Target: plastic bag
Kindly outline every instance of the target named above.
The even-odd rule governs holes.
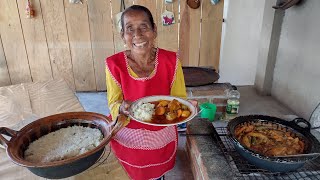
[[[313,111],[310,117],[310,121],[309,119],[312,128],[316,128],[314,129],[317,130],[319,133],[320,131],[320,102]]]

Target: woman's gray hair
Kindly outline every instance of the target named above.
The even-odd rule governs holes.
[[[150,22],[152,29],[153,31],[155,26],[154,20],[152,14],[149,9],[143,6],[139,5],[133,5],[125,9],[121,16],[121,26],[122,30],[120,31],[123,31],[124,25],[124,18],[125,14],[131,11],[137,11],[146,13],[147,16]]]

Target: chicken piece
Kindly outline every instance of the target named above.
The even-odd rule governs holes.
[[[239,135],[243,132],[246,127],[247,126],[238,126],[236,127],[234,132],[236,137],[239,138]]]
[[[186,110],[182,111],[182,112],[181,116],[184,117],[189,117],[191,113],[190,111]]]
[[[261,133],[255,132],[250,132],[246,135],[254,137],[259,138],[266,141],[268,140],[268,137],[265,135]]]
[[[168,105],[170,101],[166,100],[160,100],[157,106],[158,107],[162,106],[163,107],[167,106]]]
[[[242,125],[244,126],[237,127],[235,130],[235,135],[238,137],[241,133],[246,132],[246,133],[250,132],[254,130],[254,126],[252,125]]]
[[[271,138],[273,138],[275,141],[282,142],[285,140],[285,136],[283,132],[281,131],[275,130],[271,130],[269,131]]]
[[[242,138],[242,142],[246,147],[250,148],[251,146],[250,140],[248,136],[249,135],[244,135]]]
[[[287,149],[287,147],[279,146],[275,147],[274,147],[270,149],[267,151],[266,150],[266,155],[269,156],[275,156],[286,155]]]
[[[171,121],[177,118],[177,113],[173,112],[170,112],[166,113],[166,119],[170,121]]]
[[[182,111],[183,110],[189,110],[188,106],[187,106],[183,104],[181,106]]]
[[[173,99],[168,105],[168,107],[170,111],[170,112],[177,111],[179,109],[181,109],[181,105],[179,101],[175,99]]]

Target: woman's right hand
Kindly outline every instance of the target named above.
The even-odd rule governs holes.
[[[122,101],[122,102],[119,109],[120,114],[124,114],[128,116],[129,114],[129,109],[132,103],[131,101],[127,101],[126,100]]]

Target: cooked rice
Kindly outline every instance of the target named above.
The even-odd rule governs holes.
[[[150,121],[152,118],[153,113],[154,115],[155,109],[154,110],[155,106],[155,105],[150,103],[146,103],[140,102],[136,104],[133,108],[133,116],[138,119],[144,121]]]
[[[88,127],[76,126],[71,127],[63,128],[53,132],[41,137],[37,140],[31,143],[27,149],[24,153],[24,156],[27,161],[34,162],[49,162],[61,160],[76,156],[77,156],[93,149],[99,145],[103,138],[103,136],[99,129],[96,129]]]

